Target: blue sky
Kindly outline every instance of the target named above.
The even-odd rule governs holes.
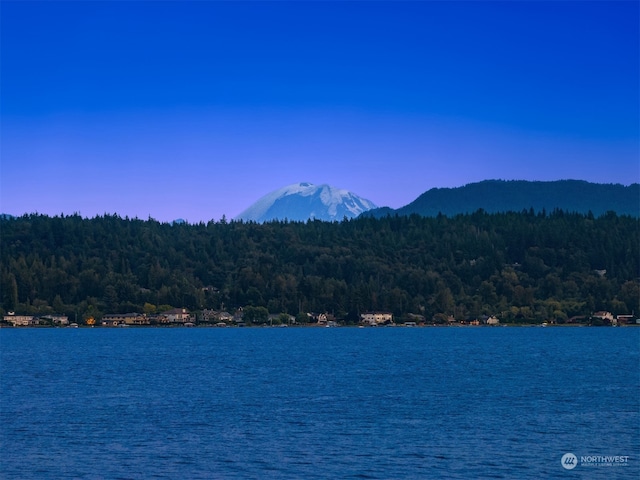
[[[639,2],[548,1],[530,2],[94,2],[1,2],[0,211],[17,215],[28,212],[54,214],[79,212],[84,216],[109,213],[168,221],[179,217],[195,222],[235,216],[263,195],[288,184],[305,181],[348,189],[382,206],[402,207],[430,188],[458,186],[490,178],[540,180],[574,178],[597,182],[627,184],[640,181]]]

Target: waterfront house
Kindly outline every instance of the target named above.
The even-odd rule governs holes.
[[[53,315],[48,315],[40,317],[43,320],[45,320],[49,322],[53,325],[57,325],[64,326],[69,325],[68,317],[63,315],[55,315],[51,314]]]
[[[386,312],[371,312],[367,313],[361,314],[361,320],[363,324],[370,325],[379,325],[391,323],[393,322],[393,314]]]
[[[612,313],[611,312],[603,311],[598,311],[598,312],[593,313],[592,318],[600,319],[601,320],[606,324],[616,324],[617,322]]]
[[[109,327],[113,327],[118,326],[118,320],[111,315],[104,315],[101,321],[101,325],[104,326]]]
[[[4,315],[4,321],[11,323],[15,326],[33,326],[38,325],[38,319],[32,316],[16,315]]]
[[[215,321],[216,319],[217,311],[212,309],[203,309],[200,314],[199,316],[199,320],[206,323]]]
[[[168,318],[169,323],[184,323],[190,321],[190,315],[187,309],[183,308],[175,308],[161,313]]]
[[[128,313],[124,314],[110,314],[104,315],[102,320],[102,324],[106,326],[129,325],[147,325],[150,323],[148,318],[144,315],[137,313]]]
[[[151,315],[147,317],[151,325],[160,325],[167,324],[169,323],[169,319],[164,315]]]
[[[203,309],[200,316],[202,322],[208,323],[211,322],[232,322],[234,318],[229,312],[223,311],[218,311],[210,309]]]

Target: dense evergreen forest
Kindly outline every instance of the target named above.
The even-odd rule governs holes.
[[[275,222],[263,224],[221,221],[195,224],[172,224],[107,215],[85,220],[78,215],[54,217],[35,215],[0,219],[1,251],[2,313],[33,314],[55,313],[99,318],[106,313],[123,313],[164,306],[234,310],[238,307],[265,307],[272,313],[328,312],[348,322],[357,322],[360,312],[390,311],[399,319],[413,313],[438,321],[451,315],[461,319],[494,314],[503,322],[537,322],[552,320],[562,323],[573,317],[604,309],[615,314],[637,313],[640,308],[640,232],[638,219],[609,213],[599,217],[556,211],[550,214],[529,212],[489,214],[482,211],[453,217],[404,216],[354,219],[341,222]]]

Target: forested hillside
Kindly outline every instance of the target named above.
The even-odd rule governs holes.
[[[25,314],[58,313],[100,316],[106,313],[141,312],[147,306],[169,305],[174,307],[228,309],[244,306],[265,306],[271,313],[328,312],[348,321],[356,321],[360,312],[379,310],[393,312],[398,318],[413,312],[429,319],[449,314],[463,319],[485,314],[499,316],[502,321],[557,321],[603,309],[621,315],[639,311],[640,232],[637,218],[609,214],[596,218],[591,215],[533,212],[490,214],[479,212],[460,216],[363,218],[340,222],[274,223],[213,222],[196,224],[169,224],[107,215],[86,220],[78,216],[52,217],[33,215],[1,220],[1,253],[2,310]]]
[[[451,216],[473,212],[481,208],[490,213],[528,210],[532,208],[536,213],[560,209],[566,212],[600,215],[612,210],[620,215],[640,216],[640,184],[636,183],[626,186],[618,184],[599,184],[576,180],[542,181],[504,180],[486,180],[455,188],[434,188],[424,193],[411,203],[396,210],[388,208],[375,209],[364,213],[364,216],[384,217],[390,214],[406,215],[417,214],[425,216],[436,216],[440,214]]]

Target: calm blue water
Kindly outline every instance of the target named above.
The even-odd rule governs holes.
[[[397,478],[638,478],[640,471],[640,328],[564,328],[226,329],[0,329],[1,364],[0,469],[2,478],[173,479],[226,478]],[[628,466],[563,469],[559,459],[568,451],[580,455],[629,455]]]

